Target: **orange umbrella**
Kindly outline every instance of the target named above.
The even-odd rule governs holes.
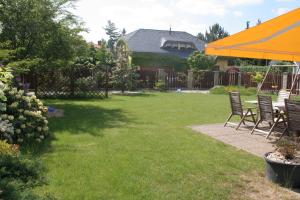
[[[277,60],[294,61],[300,61],[300,7],[286,14],[280,16],[261,24],[228,37],[208,44],[204,52],[208,55],[212,55],[236,57],[248,58],[265,59]]]

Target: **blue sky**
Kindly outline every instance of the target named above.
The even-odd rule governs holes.
[[[246,21],[250,21],[251,25],[255,25],[258,19],[265,21],[300,6],[299,0],[79,0],[76,4],[76,8],[74,12],[77,15],[85,22],[89,32],[83,34],[87,41],[91,41],[95,42],[103,38],[107,38],[103,29],[107,23],[108,20],[112,20],[119,29],[125,28],[129,32],[133,31],[140,28],[146,28],[166,30],[171,26],[173,30],[186,31],[194,35],[199,32],[203,32],[211,25],[215,23],[220,23],[231,34],[238,32],[244,29],[246,25]]]

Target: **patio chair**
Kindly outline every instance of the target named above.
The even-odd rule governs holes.
[[[278,97],[276,102],[274,103],[277,104],[283,104],[284,106],[285,102],[285,99],[289,99],[290,97],[290,92],[286,90],[282,89],[281,89],[278,94]]]
[[[262,133],[267,134],[266,138],[270,138],[269,137],[274,130],[276,126],[278,126],[279,123],[283,123],[285,124],[284,116],[283,113],[279,112],[279,113],[274,112],[272,103],[272,99],[270,96],[266,96],[258,95],[258,104],[259,114],[259,118],[253,129],[252,128],[251,134],[253,134],[255,130],[256,131]],[[258,128],[259,124],[264,123],[262,122],[266,122],[269,124],[270,128],[270,129],[266,131]]]
[[[254,124],[256,123],[255,116],[256,115],[253,111],[252,108],[246,108],[246,112],[244,112],[243,107],[241,102],[240,93],[238,92],[231,92],[229,93],[231,108],[231,113],[229,117],[225,123],[224,126],[225,128],[227,124],[235,125],[235,126],[237,125],[236,130],[238,130],[242,123],[245,125],[245,121],[249,121],[254,123]],[[230,121],[233,116],[240,116],[241,119],[239,123],[237,124],[231,122]],[[252,118],[252,120],[246,119],[250,117]]]
[[[300,103],[299,101],[291,100],[286,99],[285,101],[285,105],[287,120],[287,127],[284,132],[282,136],[287,133],[292,132],[300,132]]]

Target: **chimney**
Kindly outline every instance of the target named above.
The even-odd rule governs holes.
[[[169,30],[169,35],[171,35],[172,31],[172,30],[171,26]]]

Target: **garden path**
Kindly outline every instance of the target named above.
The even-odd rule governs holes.
[[[246,151],[257,156],[263,157],[265,153],[269,152],[274,150],[273,144],[275,143],[278,138],[273,135],[270,139],[266,139],[264,134],[259,133],[255,132],[251,135],[250,133],[252,126],[247,126],[241,127],[238,131],[233,127],[229,125],[225,128],[223,124],[211,124],[209,125],[200,125],[190,126],[193,130],[209,136],[214,138],[225,143]]]

